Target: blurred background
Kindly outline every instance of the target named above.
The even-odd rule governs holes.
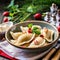
[[[14,0],[14,2],[14,4],[19,6],[19,8],[26,8],[24,10],[28,7],[33,4],[33,5],[37,7],[37,10],[40,10],[36,12],[41,12],[42,13],[43,12],[50,11],[50,5],[51,7],[52,3],[55,3],[58,7],[59,10],[60,6],[60,0]],[[8,10],[9,12],[9,10],[5,8],[10,4],[11,1],[13,1],[13,0],[0,0],[0,23],[2,19],[2,13],[4,10]]]

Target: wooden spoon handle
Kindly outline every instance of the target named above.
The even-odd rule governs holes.
[[[56,53],[52,59],[53,60],[59,60],[60,56],[60,48]]]
[[[53,48],[42,60],[49,60],[49,59],[51,56],[56,50],[57,49]]]

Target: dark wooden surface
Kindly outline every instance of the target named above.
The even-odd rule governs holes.
[[[3,19],[2,20],[3,15],[2,17],[3,8],[2,10],[0,6],[0,24]]]
[[[0,24],[3,19],[1,18],[3,18],[2,14],[4,10],[3,11],[4,4],[2,3],[0,3]]]

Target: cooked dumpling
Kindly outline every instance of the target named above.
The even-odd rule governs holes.
[[[53,38],[54,31],[51,30],[46,28],[46,27],[42,29],[42,34],[43,34],[45,39],[49,42],[52,42]]]
[[[28,34],[26,33],[20,36],[19,37],[17,40],[16,44],[15,45],[19,46],[24,44],[27,43],[31,42],[34,38],[35,36],[35,34],[29,34],[31,33]]]
[[[45,39],[41,37],[36,37],[35,40],[31,41],[33,42],[27,47],[30,48],[34,48],[43,46],[45,43]]]
[[[15,32],[15,33],[11,31],[10,33],[13,39],[17,40],[19,36],[23,34],[22,32]]]
[[[23,33],[27,33],[28,31],[28,27],[26,27],[20,26],[21,30]]]
[[[53,37],[54,31],[49,29],[45,27],[43,28],[39,25],[28,24],[27,26],[20,26],[21,31],[19,32],[10,32],[11,35],[13,39],[10,40],[12,44],[15,44],[13,45],[18,46],[28,48],[36,48],[48,45],[50,41],[51,43],[53,40],[54,35]]]

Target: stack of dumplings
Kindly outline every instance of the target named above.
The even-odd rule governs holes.
[[[53,40],[54,31],[49,29],[45,27],[41,28],[41,26],[37,25],[32,25],[31,27],[25,26],[27,27],[20,26],[21,31],[19,32],[14,32],[10,31],[10,33],[12,37],[12,39],[10,40],[12,44],[17,45],[15,46],[23,47],[24,46],[26,48],[36,48],[41,47],[45,45],[46,45],[46,42],[48,44],[52,42]]]

